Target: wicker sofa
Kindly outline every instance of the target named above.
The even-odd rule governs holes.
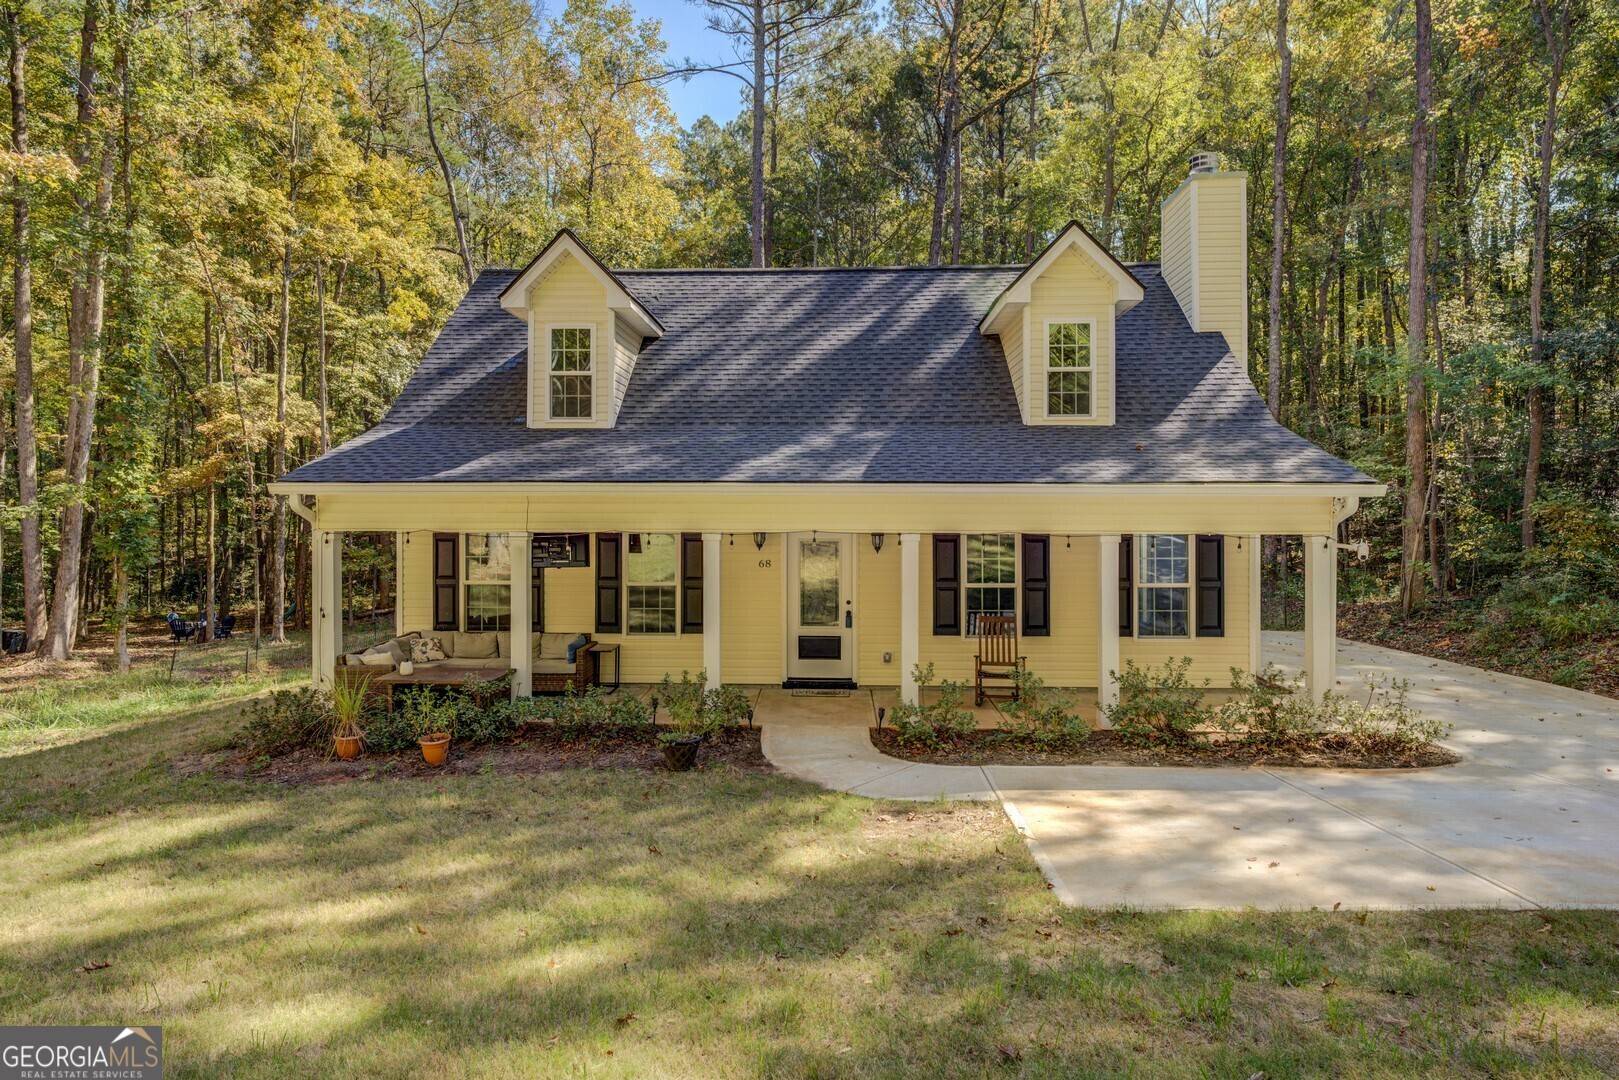
[[[512,669],[510,632],[411,631],[356,653],[343,654],[338,660],[337,678],[345,683],[366,677],[397,673],[400,662],[410,657],[414,642],[422,638],[436,639],[445,655],[443,660],[417,661],[413,666],[416,673],[440,675],[450,672],[496,679]],[[579,693],[596,684],[597,656],[590,648],[591,638],[587,633],[549,633],[532,635],[533,692],[564,692],[570,688]],[[572,646],[574,660],[566,658]]]

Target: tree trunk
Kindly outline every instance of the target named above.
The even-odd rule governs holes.
[[[1290,120],[1292,52],[1287,39],[1289,0],[1278,0],[1276,38],[1276,49],[1279,62],[1279,76],[1277,96],[1277,125],[1274,145],[1272,179],[1273,185],[1271,263],[1268,299],[1267,404],[1273,416],[1280,421],[1282,414],[1282,378],[1281,309],[1285,240],[1287,230],[1285,177]],[[1248,358],[1239,358],[1246,364]]]
[[[40,649],[48,630],[38,493],[38,463],[32,343],[32,305],[30,197],[19,171],[13,178],[13,316],[16,369],[14,422],[16,435],[19,502],[25,513],[20,522],[24,630],[29,649]],[[19,11],[11,11],[5,16],[10,40],[11,150],[20,157],[29,153],[26,82],[27,34]]]
[[[1566,53],[1569,6],[1566,0],[1554,21],[1543,0],[1537,2],[1546,41],[1549,67],[1545,112],[1538,142],[1538,169],[1531,259],[1529,304],[1531,364],[1537,376],[1544,370],[1547,360],[1544,333],[1544,292],[1549,230],[1549,192],[1555,153],[1560,87]],[[1523,486],[1521,520],[1521,543],[1525,552],[1534,546],[1536,537],[1533,507],[1537,494],[1547,415],[1546,392],[1542,385],[1531,386],[1528,399],[1528,443]]]
[[[952,6],[944,73],[943,114],[936,134],[937,140],[933,161],[934,183],[928,264],[935,267],[943,262],[947,202],[949,197],[952,157],[959,110],[959,92],[957,64],[959,57],[961,23],[960,0]]]
[[[117,625],[115,648],[117,671],[126,674],[130,671],[130,659],[128,645],[129,587],[126,568],[123,559],[116,553],[113,557],[113,573],[115,585],[115,601]]]
[[[766,226],[764,176],[764,136],[766,101],[765,73],[766,37],[764,0],[753,0],[751,7],[752,19],[751,155],[750,166],[750,232],[752,267],[759,268],[766,266]]]
[[[95,45],[99,34],[98,0],[87,0],[80,37],[75,144],[72,156],[82,175],[88,172],[99,142],[100,153],[93,194],[86,195],[81,185],[73,194],[78,220],[85,235],[82,268],[71,285],[68,336],[69,405],[65,439],[66,475],[71,491],[61,516],[59,556],[45,654],[57,660],[69,658],[75,646],[78,629],[85,517],[85,490],[89,471],[100,370],[105,294],[105,247],[97,227],[110,211],[116,150],[112,134],[97,122]],[[121,42],[115,51],[116,80],[121,78],[127,54]]]
[[[1406,615],[1421,603],[1424,579],[1421,571],[1425,545],[1425,513],[1428,499],[1426,427],[1427,411],[1425,373],[1426,353],[1426,205],[1428,174],[1428,131],[1432,97],[1430,0],[1415,0],[1416,24],[1415,62],[1416,110],[1411,136],[1412,180],[1409,261],[1407,349],[1409,367],[1406,396],[1406,456],[1407,472],[1402,529],[1400,607]]]
[[[276,421],[272,469],[277,479],[286,473],[286,434],[285,430],[290,318],[291,244],[284,247],[282,260],[277,351]],[[273,505],[270,580],[270,601],[273,606],[271,620],[271,644],[285,644],[287,507],[285,497],[276,497]]]
[[[330,432],[328,390],[328,358],[329,346],[326,329],[326,302],[324,284],[324,263],[317,262],[315,271],[316,277],[318,340],[318,365],[319,451],[323,456],[330,448]]]
[[[430,145],[444,182],[459,254],[466,282],[470,287],[475,277],[474,267],[469,248],[465,223],[459,203],[453,172],[439,142],[429,69],[430,49],[424,11],[417,9],[416,13],[419,53],[419,66],[424,104],[424,122]]]

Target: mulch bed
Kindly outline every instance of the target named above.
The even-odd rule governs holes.
[[[1434,743],[1409,752],[1371,753],[1329,740],[1318,747],[1262,751],[1248,746],[1212,744],[1201,748],[1144,748],[1126,743],[1116,731],[1096,730],[1080,745],[1064,750],[1040,750],[1003,731],[979,729],[935,747],[902,744],[893,729],[871,730],[872,743],[886,754],[905,760],[923,763],[961,765],[1062,765],[1235,767],[1260,766],[1355,769],[1424,768],[1454,764],[1461,756]]]
[[[565,740],[552,728],[535,725],[510,742],[474,747],[451,747],[450,758],[442,767],[428,767],[417,750],[365,754],[350,763],[314,751],[302,750],[274,759],[250,758],[235,750],[218,751],[179,763],[183,772],[296,785],[390,778],[434,778],[491,771],[498,774],[533,774],[569,769],[622,769],[640,771],[667,771],[656,733],[635,737]],[[730,768],[753,773],[774,772],[761,751],[759,729],[732,728],[706,740],[698,756],[698,770]]]

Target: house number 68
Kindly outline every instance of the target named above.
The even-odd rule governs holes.
[[[768,558],[758,560],[758,567],[767,569],[772,567],[772,560]]]

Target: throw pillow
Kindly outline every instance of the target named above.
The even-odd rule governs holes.
[[[569,642],[566,653],[566,658],[569,663],[576,662],[578,651],[585,646],[588,641],[588,636],[583,633],[579,633],[573,640]]]
[[[411,658],[414,663],[421,663],[446,660],[446,654],[441,640],[435,637],[417,638],[412,643]]]
[[[362,666],[382,668],[392,670],[395,665],[395,661],[390,653],[386,651],[380,652],[369,652],[358,655],[359,662]]]

